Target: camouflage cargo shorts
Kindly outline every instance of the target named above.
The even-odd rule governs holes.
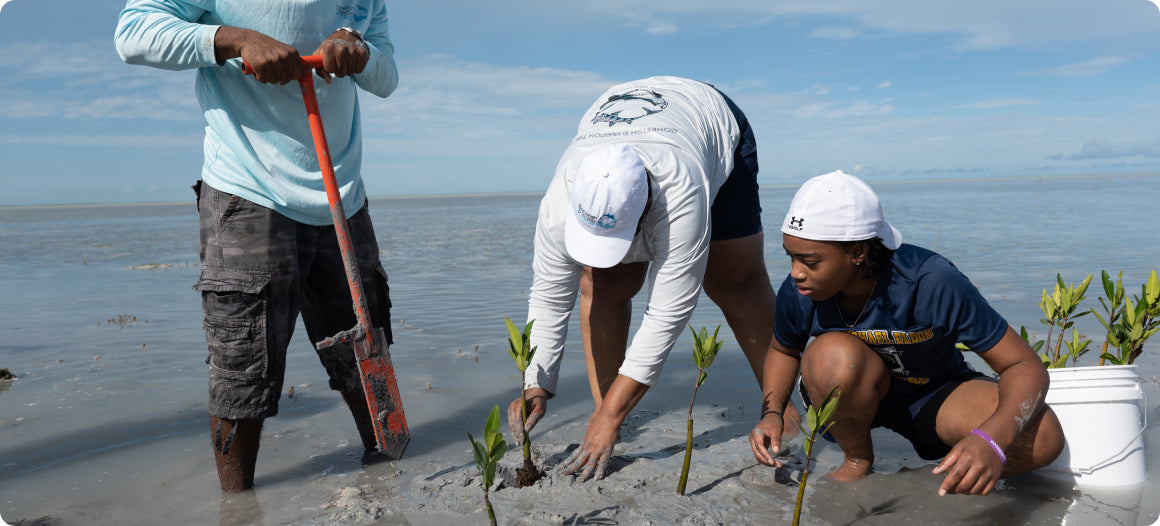
[[[356,319],[334,227],[305,225],[231,194],[223,193],[199,181],[193,188],[198,195],[201,273],[194,290],[201,291],[209,369],[210,413],[221,418],[264,418],[276,415],[283,385],[287,348],[300,313],[311,343],[355,327]],[[386,332],[387,342],[391,342],[389,290],[366,203],[348,222],[372,323]],[[316,351],[329,377],[331,389],[346,392],[361,392],[362,386],[352,347],[341,344]]]

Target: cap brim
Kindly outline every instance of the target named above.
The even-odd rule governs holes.
[[[565,226],[565,246],[571,258],[585,266],[600,268],[608,268],[619,264],[631,246],[636,229],[636,221],[614,234],[610,235],[594,235],[580,225],[574,214],[568,214]]]
[[[890,250],[897,250],[902,243],[902,237],[900,232],[890,224],[886,223],[887,230],[878,236],[882,239],[883,245]]]

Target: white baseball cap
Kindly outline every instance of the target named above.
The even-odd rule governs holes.
[[[902,234],[885,220],[877,194],[864,182],[839,170],[809,179],[799,189],[795,195],[783,222],[781,232],[800,238],[819,241],[859,241],[880,238],[887,249],[896,250],[902,243]]]
[[[565,228],[565,246],[570,256],[582,265],[600,268],[612,267],[620,262],[630,248],[640,217],[646,205],[649,195],[646,169],[640,157],[630,146],[623,144],[608,144],[600,147],[585,156],[578,167],[571,186],[571,206]]]

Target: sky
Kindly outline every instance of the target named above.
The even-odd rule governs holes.
[[[411,0],[387,3],[400,77],[399,89],[386,100],[362,92],[365,149],[363,173],[370,196],[544,191],[584,112],[604,90],[617,83],[657,75],[674,75],[710,82],[729,95],[747,115],[756,134],[762,185],[791,185],[839,168],[871,182],[1160,172],[1160,8],[1148,0],[973,0],[969,2],[932,2],[928,0],[720,0],[714,1],[544,0]],[[15,205],[188,201],[201,170],[204,122],[193,93],[194,71],[171,72],[122,63],[111,41],[122,2],[114,0],[0,0],[0,206]]]

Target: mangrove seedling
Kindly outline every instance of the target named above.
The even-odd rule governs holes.
[[[469,431],[467,434],[473,449],[475,462],[481,477],[481,486],[484,492],[484,500],[491,525],[496,526],[497,522],[489,497],[490,488],[493,483],[498,462],[506,452],[506,444],[499,430],[500,420],[500,411],[497,404],[492,410],[486,422],[482,442],[477,442]]]
[[[794,420],[805,438],[805,464],[801,474],[792,523],[793,526],[798,526],[800,521],[800,515],[803,502],[804,492],[808,478],[810,462],[814,444],[817,437],[826,433],[833,424],[830,420],[837,408],[840,395],[839,386],[835,385],[818,406],[807,406],[807,423],[805,427],[798,421]]]
[[[1095,313],[1107,330],[1106,344],[1116,348],[1117,354],[1105,352],[1101,354],[1101,363],[1106,361],[1116,365],[1126,365],[1133,364],[1136,358],[1143,352],[1143,343],[1160,330],[1160,282],[1154,269],[1148,279],[1142,286],[1141,294],[1133,299],[1125,298],[1117,321],[1111,324]]]
[[[527,421],[528,417],[526,401],[524,390],[527,369],[537,348],[530,345],[530,333],[534,320],[529,321],[521,332],[511,320],[505,317],[505,321],[509,335],[509,353],[521,373],[520,393],[521,407],[521,415],[522,449],[524,460],[523,466],[517,470],[517,487],[524,487],[533,484],[543,476],[543,472],[536,467],[532,459],[530,441],[527,431]]]
[[[1091,311],[1105,330],[1106,335],[1114,332],[1113,328],[1118,322],[1123,310],[1125,297],[1125,292],[1123,285],[1122,270],[1118,275],[1116,280],[1112,281],[1107,271],[1101,271],[1101,279],[1105,297],[1097,298],[1104,312],[1103,316],[1093,308]],[[1111,343],[1109,338],[1106,338],[1100,352],[1100,365],[1103,365],[1105,360],[1104,355],[1108,353],[1108,348]]]
[[[1091,273],[1077,286],[1073,284],[1066,284],[1061,276],[1057,273],[1057,282],[1051,294],[1044,288],[1039,306],[1046,317],[1041,322],[1048,327],[1045,350],[1039,357],[1047,368],[1056,368],[1065,366],[1069,355],[1061,354],[1064,340],[1064,331],[1074,326],[1074,319],[1087,314],[1091,311],[1075,312],[1083,298],[1092,278]],[[1059,333],[1054,345],[1052,345],[1052,333],[1057,326]],[[1079,357],[1073,355],[1073,360]],[[1077,345],[1074,339],[1073,344]]]
[[[717,339],[720,328],[719,324],[712,336],[708,336],[706,328],[702,327],[699,333],[690,326],[690,330],[693,334],[693,359],[698,368],[698,374],[689,408],[687,424],[687,438],[685,454],[677,491],[679,495],[684,495],[688,476],[690,468],[693,442],[693,409],[697,392],[699,388],[707,378],[705,370],[712,364],[723,343]]]

